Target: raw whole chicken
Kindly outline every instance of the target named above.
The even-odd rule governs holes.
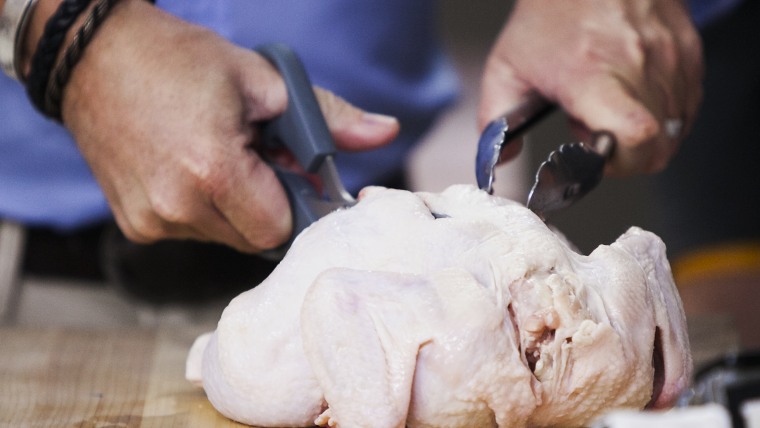
[[[567,241],[521,204],[489,195],[472,186],[458,185],[439,193],[418,193],[374,187],[364,189],[356,206],[329,214],[304,231],[272,274],[258,286],[234,298],[223,313],[215,331],[197,339],[187,359],[187,378],[203,387],[213,406],[230,419],[257,426],[420,427],[482,427],[583,426],[611,408],[669,407],[689,382],[692,366],[683,310],[672,278],[663,243],[653,234],[634,227],[609,246],[601,246],[588,256],[577,253]]]

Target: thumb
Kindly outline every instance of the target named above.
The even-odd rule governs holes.
[[[397,119],[389,116],[365,112],[329,91],[315,86],[314,91],[330,131],[336,141],[338,148],[345,150],[365,150],[375,148],[388,143],[396,137],[400,128]],[[242,70],[250,70],[251,77],[244,80],[244,98],[246,105],[246,118],[250,122],[270,119],[282,113],[287,107],[287,89],[278,71],[262,56],[254,52],[242,57],[249,60],[250,64],[243,66]]]
[[[607,166],[607,174],[625,176],[645,172],[654,172],[662,169],[674,150],[673,144],[661,138],[660,126],[654,115],[640,100],[635,97],[619,82],[614,79],[597,78],[584,82],[580,82],[570,90],[560,96],[560,100],[569,115],[589,130],[605,130],[614,134],[618,142],[614,155]]]
[[[532,93],[532,86],[517,77],[513,69],[507,64],[491,58],[486,66],[481,87],[481,99],[478,112],[478,125],[481,130],[485,129],[489,122],[515,108],[527,98]],[[499,160],[504,161],[514,158],[520,152],[523,139],[519,138],[504,146]]]
[[[354,106],[335,94],[325,89],[315,87],[315,93],[330,131],[336,141],[338,148],[345,150],[365,150],[375,148],[387,144],[397,136],[400,129],[398,121],[395,117],[367,112]]]

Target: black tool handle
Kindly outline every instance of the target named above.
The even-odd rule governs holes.
[[[335,145],[314,93],[311,83],[301,62],[294,52],[288,47],[282,44],[268,44],[256,48],[257,52],[269,60],[279,71],[286,85],[288,93],[288,103],[286,111],[281,115],[262,125],[262,141],[268,147],[279,147],[284,146],[294,154],[299,164],[309,173],[316,173],[325,157],[334,154],[336,150]]]
[[[504,116],[506,120],[507,126],[504,137],[504,146],[515,138],[523,134],[557,109],[557,105],[548,101],[536,92],[531,92],[524,100],[513,109],[507,112]]]
[[[309,200],[314,200],[320,197],[312,185],[305,176],[292,172],[287,171],[274,167],[275,173],[285,189],[291,209],[292,215],[293,230],[289,239],[282,245],[276,248],[259,253],[260,256],[269,260],[281,260],[285,255],[298,235],[305,229],[320,218],[320,215],[314,211],[309,203]]]

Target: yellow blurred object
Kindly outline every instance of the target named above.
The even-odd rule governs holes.
[[[676,259],[672,264],[673,273],[676,284],[680,287],[687,286],[695,281],[709,277],[719,277],[728,274],[760,274],[760,242],[742,242],[738,243],[723,244],[690,252]]]

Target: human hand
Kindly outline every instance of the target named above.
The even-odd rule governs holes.
[[[608,164],[606,174],[621,175],[659,171],[665,167],[695,119],[701,101],[703,69],[701,43],[682,0],[584,0],[571,2],[551,0],[517,0],[512,15],[497,39],[485,66],[479,114],[480,127],[515,106],[533,90],[549,100],[558,103],[570,116],[575,130],[586,138],[591,131],[604,130],[612,132],[618,140],[615,154]],[[520,149],[519,144],[504,149],[502,160],[514,157]]]
[[[70,129],[106,196],[121,229],[130,240],[144,243],[166,238],[188,238],[225,243],[242,251],[254,252],[275,247],[287,239],[292,229],[289,205],[285,193],[273,172],[254,151],[259,136],[255,123],[272,118],[284,111],[287,103],[286,89],[278,73],[265,59],[252,51],[234,46],[211,32],[177,19],[139,0],[123,0],[117,4],[89,46],[64,92],[63,123]],[[338,148],[357,151],[388,143],[399,131],[396,119],[363,112],[327,91],[317,90],[317,96]]]

